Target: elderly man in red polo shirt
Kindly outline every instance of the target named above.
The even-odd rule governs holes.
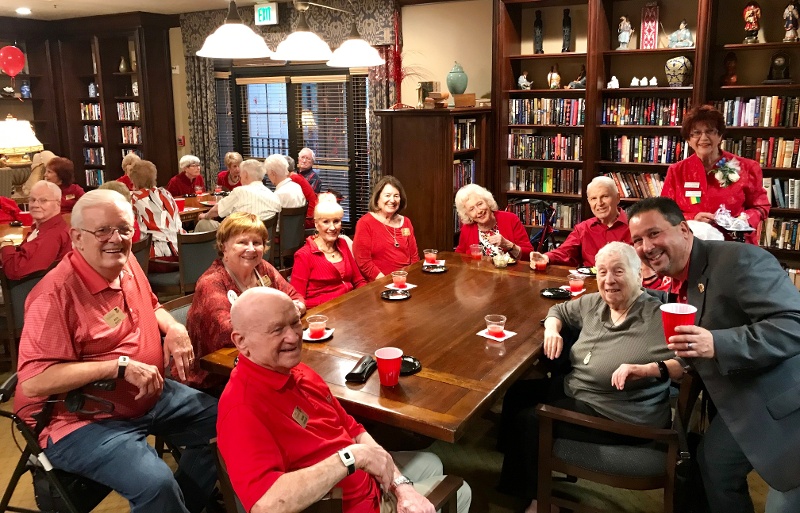
[[[93,416],[67,410],[64,402],[56,402],[51,420],[38,439],[53,467],[90,478],[115,490],[129,500],[132,512],[200,512],[210,499],[216,479],[214,456],[207,442],[215,436],[216,401],[209,396],[164,377],[164,364],[172,356],[182,380],[194,354],[186,329],[164,310],[152,293],[145,275],[130,253],[134,219],[131,203],[114,190],[95,190],[80,197],[72,213],[70,235],[74,249],[31,292],[25,304],[25,323],[20,344],[16,409],[29,420],[41,402],[101,380],[115,380],[115,390],[90,389],[102,402],[86,399],[85,410],[102,410]],[[159,434],[183,449],[176,475],[145,441],[149,434]],[[162,348],[161,333],[166,334]]]
[[[2,241],[0,252],[3,271],[8,279],[17,280],[35,272],[47,269],[53,262],[60,261],[72,248],[67,224],[61,215],[61,189],[53,183],[42,180],[33,185],[29,196],[30,214],[34,221],[33,229],[22,244],[16,247],[9,241]]]
[[[266,287],[257,287],[245,291],[231,307],[232,340],[240,352],[239,361],[220,399],[220,412],[217,425],[219,449],[227,465],[234,490],[248,512],[299,512],[318,500],[334,487],[342,488],[343,513],[434,513],[434,507],[423,495],[443,478],[441,463],[435,455],[428,453],[387,453],[342,407],[321,377],[301,361],[302,327],[297,309],[285,293]],[[458,492],[457,505],[459,513],[467,513],[471,499],[471,492],[466,482]]]
[[[543,254],[535,251],[531,253],[530,266],[534,268],[537,261],[545,261],[545,263],[575,266],[595,266],[595,254],[609,242],[618,241],[630,244],[631,240],[625,212],[619,208],[619,195],[614,180],[606,176],[598,176],[591,181],[587,188],[587,200],[595,217],[582,222],[576,225],[563,243],[554,250]]]

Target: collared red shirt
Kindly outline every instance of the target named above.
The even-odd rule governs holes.
[[[600,221],[597,217],[593,217],[576,225],[573,230],[559,247],[552,251],[546,253],[551,264],[578,266],[594,266],[596,253],[609,242],[618,241],[630,244],[631,240],[627,217],[624,211],[618,207],[618,216],[615,222],[609,227]]]
[[[94,270],[79,252],[73,250],[30,292],[25,305],[25,322],[19,348],[19,383],[38,375],[53,365],[67,362],[116,360],[120,356],[128,356],[133,360],[156,366],[163,375],[163,353],[160,334],[155,312],[160,306],[135,258],[129,258],[122,271],[118,283],[111,283]],[[109,400],[115,405],[113,413],[84,417],[66,411],[62,403],[55,404],[52,422],[41,432],[39,442],[45,445],[49,436],[55,442],[88,423],[107,418],[137,418],[148,412],[158,400],[157,396],[134,401],[138,388],[122,379],[117,381],[115,391],[91,390],[93,395]],[[14,400],[16,410],[45,399],[25,397],[19,384]],[[117,307],[124,316],[117,325],[106,316]],[[22,416],[31,423],[30,415],[42,408],[34,407],[24,409]],[[85,408],[92,409],[100,407],[90,401]]]
[[[72,248],[68,226],[61,214],[58,214],[36,227],[37,232],[35,238],[30,238],[18,246],[9,245],[0,249],[2,260],[3,271],[8,279],[17,280],[35,272],[45,270],[53,263],[62,259]]]

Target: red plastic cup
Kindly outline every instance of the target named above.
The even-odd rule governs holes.
[[[425,263],[430,264],[435,264],[437,259],[438,250],[432,249],[425,249],[424,252]]]
[[[662,319],[666,343],[669,343],[670,337],[677,334],[675,330],[676,326],[691,325],[695,325],[695,317],[697,310],[695,306],[679,303],[670,303],[661,305]]]
[[[32,216],[30,212],[19,212],[17,215],[18,220],[25,226],[32,226],[33,220]]]
[[[396,288],[401,289],[406,288],[407,271],[393,271],[392,274],[393,283]]]
[[[401,360],[403,353],[402,349],[391,347],[387,347],[376,350],[375,355],[378,369],[379,377],[381,385],[390,387],[398,385],[401,366]]]
[[[179,211],[179,212],[183,212],[185,208],[185,198],[174,198]]]

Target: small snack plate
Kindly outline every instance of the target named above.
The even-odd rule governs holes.
[[[323,336],[319,338],[311,338],[309,334],[310,334],[310,330],[307,328],[303,330],[303,334],[302,339],[308,342],[319,342],[328,340],[332,337],[335,330],[335,328],[329,328],[325,329]]]
[[[405,300],[410,298],[412,296],[408,290],[399,290],[391,289],[380,292],[381,298],[387,300]]]
[[[386,285],[385,288],[393,290],[404,291],[406,291],[418,287],[415,285],[410,283],[406,283],[406,285],[404,288],[400,288],[396,287],[392,282],[392,284]]]
[[[596,267],[579,267],[575,270],[579,273],[588,276],[596,276]]]
[[[422,367],[419,360],[412,356],[405,355],[401,359],[401,365],[400,376],[408,376],[416,373],[420,371]]]
[[[207,207],[212,207],[216,205],[216,201],[200,201],[199,204],[200,204]]]
[[[576,292],[571,292],[570,287],[569,285],[564,285],[560,287],[560,288],[565,291],[569,293],[570,293],[570,295],[574,297],[586,292],[586,288],[584,288],[580,291]]]
[[[545,288],[541,290],[540,294],[545,298],[558,300],[563,299],[569,299],[571,296],[569,291],[556,287],[551,288]]]
[[[443,265],[423,265],[422,270],[423,272],[428,273],[443,273],[448,271],[447,267]]]

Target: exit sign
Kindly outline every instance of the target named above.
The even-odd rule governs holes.
[[[276,2],[270,2],[268,3],[257,4],[254,6],[255,12],[255,25],[278,25],[278,8]]]

